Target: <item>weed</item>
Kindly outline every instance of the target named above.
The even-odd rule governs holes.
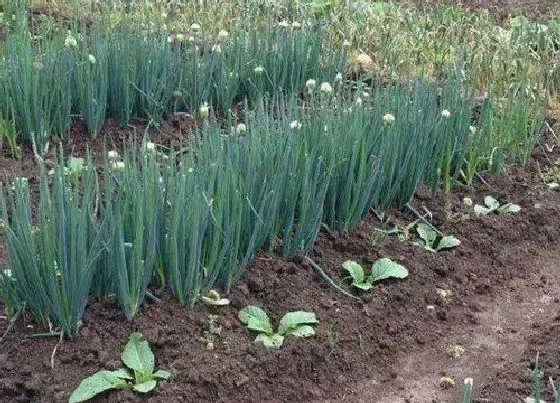
[[[463,355],[465,351],[463,347],[459,345],[451,345],[446,349],[446,353],[449,357],[454,358],[459,358]]]
[[[560,159],[557,159],[552,166],[546,167],[541,173],[541,177],[543,181],[547,184],[550,189],[556,190],[560,189]]]
[[[218,315],[208,314],[205,323],[205,329],[202,336],[200,340],[205,344],[207,349],[210,350],[214,349],[216,342],[221,335],[222,329],[220,323],[220,319]]]
[[[440,379],[440,384],[441,388],[446,389],[452,388],[455,387],[455,383],[456,384],[454,379],[448,376],[445,376]]]

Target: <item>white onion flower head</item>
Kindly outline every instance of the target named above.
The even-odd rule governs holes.
[[[111,165],[111,167],[115,170],[123,170],[125,167],[125,163],[122,161],[114,161]]]
[[[77,47],[78,44],[76,39],[69,33],[64,42],[65,46],[68,47]]]
[[[476,127],[471,125],[469,128],[470,131],[472,135],[475,135],[476,133],[476,129],[477,131]]]
[[[173,41],[173,37],[171,36],[167,36],[167,41],[168,43],[172,43]]]
[[[32,65],[34,70],[36,71],[40,71],[44,70],[44,64],[40,61],[34,61]]]
[[[146,152],[152,153],[155,152],[155,144],[152,142],[148,142],[145,144],[145,148]]]
[[[116,160],[120,157],[119,156],[118,152],[114,150],[109,150],[107,154],[108,159],[112,161]]]
[[[332,86],[327,82],[323,82],[320,87],[320,91],[324,93],[326,95],[332,95],[333,91]]]
[[[263,73],[265,69],[261,66],[257,66],[254,70],[255,74],[259,75]]]
[[[297,130],[301,129],[302,125],[298,120],[295,120],[290,123],[290,125],[291,129],[296,130]]]
[[[96,63],[96,59],[94,55],[90,54],[88,55],[88,59],[91,64],[95,64]]]
[[[229,35],[229,33],[225,30],[220,30],[218,34],[218,36],[220,39],[224,39],[228,37]]]
[[[337,82],[342,82],[343,80],[342,72],[341,74],[340,72],[336,74],[335,77],[334,81]]]
[[[445,118],[449,118],[451,116],[451,112],[449,110],[446,109],[442,110],[441,115],[441,116]]]
[[[180,33],[175,35],[175,39],[180,42],[184,41],[185,39],[185,35]]]
[[[285,20],[280,22],[279,21],[278,26],[283,28],[287,28],[289,27],[289,23]]]
[[[395,118],[393,114],[388,113],[383,116],[383,120],[386,125],[391,125],[395,120]]]
[[[191,31],[196,33],[200,31],[201,27],[198,23],[193,23],[192,25],[191,23],[190,29]]]
[[[312,92],[313,90],[316,86],[316,80],[312,79],[308,79],[305,84],[305,85],[309,92]]]
[[[189,36],[188,41],[190,42],[194,42],[195,40],[194,36]]]
[[[350,41],[346,40],[344,40],[342,44],[343,48],[349,48],[351,45]]]
[[[214,44],[211,49],[213,53],[221,53],[222,51],[221,46],[218,44]]]
[[[358,106],[362,106],[363,102],[362,98],[358,97],[357,99],[356,97],[356,105]]]
[[[247,129],[245,124],[243,123],[239,123],[237,126],[236,131],[238,135],[242,135],[246,133]]]
[[[200,107],[199,111],[200,115],[203,119],[208,119],[209,115],[209,107],[206,101]]]
[[[293,23],[292,21],[292,26],[294,29],[298,29],[301,28],[302,24],[296,21],[294,21]]]

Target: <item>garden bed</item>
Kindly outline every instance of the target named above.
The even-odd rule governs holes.
[[[223,332],[210,351],[201,340],[209,310],[201,305],[189,312],[166,292],[152,291],[162,302],[148,302],[130,323],[116,305],[90,299],[78,337],[59,343],[58,338],[25,338],[32,334],[45,331],[27,318],[18,321],[2,340],[0,358],[0,401],[64,402],[83,378],[100,369],[115,369],[120,366],[119,355],[131,331],[141,331],[150,343],[156,357],[157,367],[171,371],[171,379],[159,385],[148,398],[136,397],[132,391],[106,393],[94,401],[287,402],[367,401],[448,402],[459,401],[463,376],[475,378],[475,397],[495,402],[513,402],[518,396],[528,396],[532,383],[526,372],[539,352],[546,378],[559,376],[560,348],[557,342],[560,283],[557,278],[557,258],[553,252],[560,238],[560,193],[549,190],[540,178],[538,167],[559,156],[555,153],[548,153],[537,147],[534,161],[527,169],[514,168],[509,176],[487,177],[474,191],[460,190],[446,197],[419,190],[413,203],[420,212],[430,211],[437,228],[462,240],[459,248],[443,253],[431,253],[413,244],[414,237],[402,243],[396,236],[374,236],[376,228],[390,229],[396,224],[404,226],[417,218],[406,212],[390,211],[385,225],[373,214],[347,235],[322,230],[309,256],[339,283],[343,281],[342,263],[350,258],[368,266],[380,257],[391,257],[408,268],[410,275],[406,280],[386,281],[363,294],[361,303],[348,298],[327,286],[303,261],[285,262],[275,255],[259,254],[230,296],[231,304],[216,311]],[[299,309],[313,311],[320,321],[313,339],[287,339],[280,350],[269,350],[253,343],[254,335],[248,332],[237,319],[238,310],[250,304],[259,305],[268,312],[275,324],[285,312]],[[518,214],[475,217],[462,200],[467,196],[479,203],[486,194],[522,206]],[[450,344],[462,344],[466,353],[454,360],[445,353]],[[439,389],[440,378],[446,374],[457,380],[457,387],[446,390]],[[24,170],[32,169],[32,153],[24,148]],[[451,290],[452,296],[447,303],[438,295],[437,289]],[[91,151],[102,156],[104,142],[99,140]],[[0,320],[0,333],[6,331],[7,322]],[[10,171],[3,155],[2,170]],[[70,136],[77,147],[79,136]]]

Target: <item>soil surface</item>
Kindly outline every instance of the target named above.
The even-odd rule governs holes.
[[[532,392],[529,371],[538,353],[545,378],[560,379],[560,275],[557,254],[560,237],[560,192],[551,191],[540,179],[539,168],[559,157],[560,153],[546,151],[555,139],[545,140],[535,149],[534,162],[527,168],[513,168],[507,176],[485,176],[475,189],[460,189],[449,196],[433,195],[419,189],[412,205],[444,233],[460,238],[462,245],[451,251],[433,253],[420,248],[412,230],[407,240],[377,232],[405,226],[418,218],[410,212],[390,211],[383,222],[373,214],[348,235],[322,231],[309,256],[339,284],[344,283],[341,263],[352,258],[368,268],[378,257],[391,257],[408,268],[410,275],[407,279],[383,281],[356,301],[345,296],[325,284],[302,258],[287,262],[274,255],[260,254],[230,294],[231,305],[213,311],[199,305],[191,312],[179,305],[168,293],[159,294],[161,303],[147,301],[140,314],[128,323],[114,303],[92,299],[88,305],[79,337],[59,343],[58,338],[26,338],[32,334],[46,331],[24,316],[10,330],[5,316],[0,318],[0,334],[6,334],[0,343],[0,402],[65,402],[82,379],[98,370],[120,368],[120,354],[131,332],[140,331],[145,335],[155,354],[157,368],[171,371],[171,380],[160,383],[151,394],[140,398],[130,390],[105,393],[94,402],[315,402],[459,402],[464,377],[474,377],[476,402],[514,402]],[[288,338],[280,350],[268,350],[252,342],[256,335],[247,331],[236,318],[238,310],[250,304],[262,306],[276,324],[286,311],[306,310],[315,312],[320,321],[313,339]],[[467,196],[479,204],[486,195],[522,206],[519,214],[475,216],[462,199]],[[187,128],[196,123],[183,117],[175,124],[167,120],[159,131],[152,132],[152,141],[166,145],[185,139],[176,125]],[[2,152],[0,168],[4,180],[14,174],[14,166],[30,177],[36,172],[31,151],[25,147],[21,164],[16,164]],[[129,132],[109,125],[104,135],[89,144],[89,150],[99,159],[113,139],[116,145]],[[210,351],[201,340],[209,314],[218,314],[222,331]],[[65,149],[79,155],[86,151],[85,139],[75,132]],[[465,349],[461,357],[451,359],[446,349],[457,344]],[[451,376],[458,385],[445,390],[440,387],[441,376]],[[138,140],[144,135],[141,124],[135,129]],[[543,397],[551,401],[551,388],[547,386]],[[437,289],[451,292],[444,299]],[[0,247],[0,261],[7,261]]]

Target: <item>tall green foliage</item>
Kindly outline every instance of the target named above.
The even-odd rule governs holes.
[[[80,328],[82,315],[89,295],[91,281],[96,263],[104,248],[103,222],[99,223],[95,220],[96,178],[91,162],[87,168],[82,181],[76,181],[65,175],[62,164],[55,169],[52,188],[50,188],[44,170],[41,179],[41,187],[36,226],[31,213],[31,197],[29,187],[24,179],[16,180],[12,188],[3,190],[1,207],[11,276],[13,282],[10,286],[18,299],[25,302],[25,306],[43,323],[53,323],[60,326],[66,334],[75,335]]]

